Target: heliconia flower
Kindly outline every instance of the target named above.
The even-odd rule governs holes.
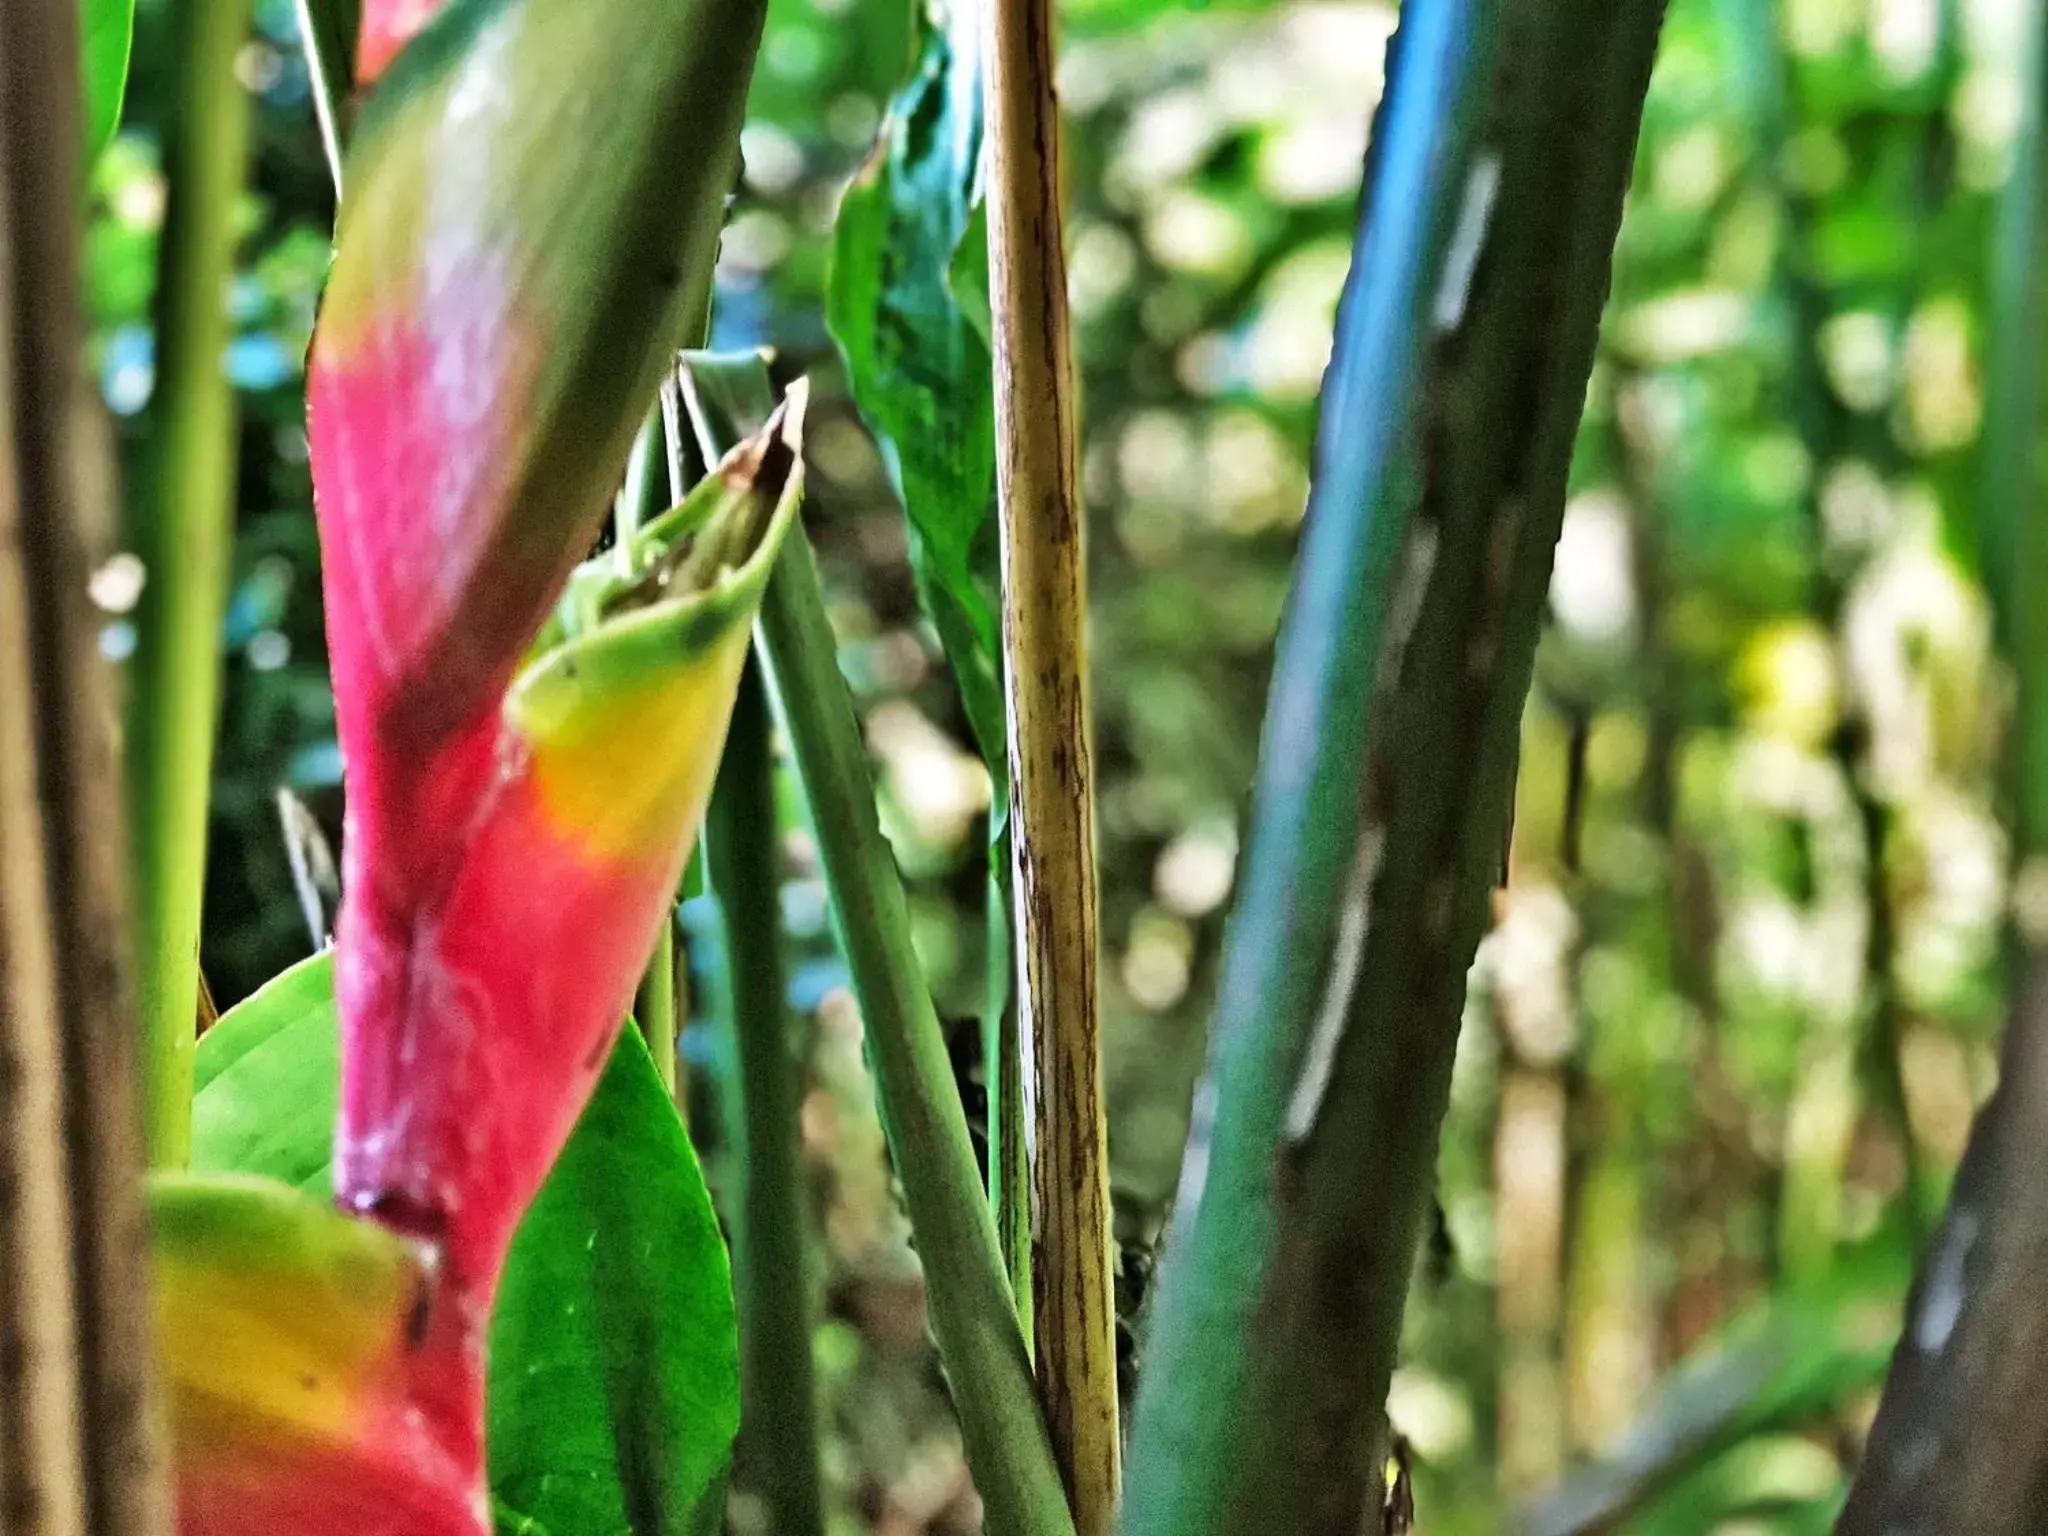
[[[351,142],[333,268],[308,361],[309,428],[347,814],[335,977],[344,1058],[333,1170],[339,1213],[315,1218],[274,1189],[235,1187],[160,1213],[159,1322],[172,1390],[182,1536],[482,1536],[483,1339],[510,1237],[592,1090],[679,877],[720,753],[756,604],[801,492],[801,392],[678,508],[581,574],[637,429],[691,314],[705,302],[765,0],[450,0],[383,68]],[[428,8],[370,2],[363,42],[367,76]]]
[[[476,1423],[468,1407],[483,1365],[455,1314],[435,1305],[436,1277],[411,1243],[280,1184],[261,1179],[161,1179],[152,1184],[153,1289],[161,1384],[178,1451],[177,1501],[180,1536],[241,1536],[258,1532],[319,1536],[480,1536],[490,1528],[479,1480]]]
[[[360,85],[372,84],[409,40],[448,4],[448,0],[365,0],[362,9],[355,77]]]
[[[735,184],[739,129],[763,0],[454,0],[369,96],[349,150],[334,261],[308,362],[309,425],[326,573],[332,657],[344,730],[404,741],[414,755],[447,747],[494,705],[569,571],[590,547],[677,338],[706,301],[724,200]]]
[[[367,102],[349,153],[333,267],[308,363],[309,428],[347,809],[336,977],[345,1048],[336,1192],[351,1208],[446,1244],[449,1284],[487,1296],[511,1231],[588,1088],[655,923],[655,874],[677,864],[692,825],[664,800],[641,822],[575,820],[598,803],[633,797],[633,775],[674,769],[633,752],[577,754],[627,694],[569,710],[558,688],[507,690],[575,564],[595,539],[640,422],[691,311],[704,303],[763,11],[762,0],[453,0],[395,58]],[[663,687],[703,691],[693,736],[627,730],[624,745],[715,760],[731,693],[707,682],[719,601],[708,595]],[[753,492],[775,506],[798,482],[788,466]],[[396,31],[405,6],[371,6],[368,23]]]
[[[761,592],[802,490],[800,440],[805,393],[799,386],[761,432],[735,450],[680,507],[642,529],[628,557],[599,556],[572,583],[541,649],[492,716],[488,777],[451,827],[390,827],[395,846],[362,841],[382,829],[356,820],[336,962],[344,1076],[334,1171],[341,1203],[439,1242],[451,1287],[488,1296],[518,1218],[537,1190],[601,1070],[676,886],[710,792]],[[380,881],[380,860],[399,864],[407,883]]]
[[[450,837],[423,826],[415,843],[447,859],[419,907],[393,912],[348,895],[334,972],[343,1033],[342,1103],[334,1157],[338,1211],[282,1185],[254,1179],[159,1180],[153,1188],[158,1340],[170,1397],[182,1536],[484,1536],[484,1346],[492,1297],[514,1229],[571,1131],[615,1040],[708,801],[762,591],[802,495],[800,383],[759,433],[736,448],[680,505],[574,573],[529,662],[492,713],[495,774]]]
[[[412,923],[384,931],[350,906],[336,966],[344,1029],[344,1089],[334,1177],[342,1206],[374,1217],[399,1212],[401,1233],[260,1180],[162,1181],[154,1193],[158,1330],[171,1397],[182,1536],[471,1536],[482,1531],[484,1340],[491,1296],[513,1229],[568,1135],[614,1040],[708,799],[761,591],[801,498],[801,385],[761,432],[738,448],[678,507],[576,573],[532,660],[496,711],[499,773],[466,820],[443,891]]]

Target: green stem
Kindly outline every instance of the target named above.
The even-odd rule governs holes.
[[[354,90],[354,55],[360,24],[361,0],[296,0],[296,10],[319,130],[337,196],[341,193],[343,178],[343,154],[349,109]]]
[[[230,331],[226,295],[233,268],[234,214],[247,160],[249,96],[234,77],[234,59],[247,34],[248,8],[231,0],[184,0],[175,15],[175,100],[165,159],[169,193],[157,307],[156,464],[136,507],[128,541],[144,573],[130,695],[128,742],[135,896],[138,994],[144,1041],[149,1151],[153,1166],[178,1167],[187,1159],[198,990],[198,960],[211,762],[218,710],[221,631],[233,521],[235,404],[222,361]]]
[[[971,1472],[985,1500],[991,1536],[1072,1536],[1074,1527],[1038,1404],[1030,1365],[940,1025],[914,952],[902,882],[880,828],[864,745],[838,661],[815,561],[801,530],[792,530],[768,586],[758,632],[773,693],[801,777],[843,950],[864,1018],[868,1050],[888,1139],[925,1268],[931,1323],[950,1380]]]
[[[664,922],[635,995],[634,1015],[665,1088],[675,1097],[678,1089],[677,1040],[679,1026],[674,917],[672,911],[664,913]],[[663,495],[669,489],[664,460],[661,411],[652,410],[633,446],[624,482],[614,504],[615,554],[622,563],[628,561],[631,543],[640,528],[668,504]]]
[[[2000,201],[1993,264],[1983,468],[1983,563],[2001,645],[2015,671],[2019,692],[2007,764],[2017,847],[2024,858],[2048,849],[2048,609],[2035,588],[2048,557],[2048,522],[2041,504],[2042,354],[2048,295],[2044,295],[2043,264],[2048,258],[2048,110],[2048,19],[2032,6],[2026,8],[2022,108],[2010,178]]]
[[[984,1073],[986,1078],[989,1161],[988,1191],[1004,1263],[1026,1339],[1032,1336],[1032,1248],[1030,1236],[1030,1191],[1023,1086],[1023,1054],[1015,992],[1009,833],[991,841],[986,906],[987,977],[983,1020]]]
[[[733,1259],[741,1336],[742,1448],[754,1483],[768,1500],[771,1530],[791,1536],[820,1536],[825,1527],[818,1464],[810,1292],[805,1240],[808,1212],[800,1130],[800,1074],[791,1051],[781,958],[773,757],[768,706],[757,660],[750,658],[739,689],[704,837],[711,882],[723,913],[732,1000],[726,1014],[734,1114],[743,1147],[736,1174],[739,1218],[733,1230]]]
[[[665,911],[663,925],[637,989],[634,1006],[634,1018],[643,1035],[660,1079],[673,1097],[677,1088],[677,1010],[673,915]]]
[[[1125,1536],[1353,1535],[1380,1516],[1383,1413],[1415,1257],[1429,1209],[1467,974],[1502,861],[1520,720],[1662,7],[1656,0],[1446,0],[1403,8],[1373,135],[1360,226],[1323,397],[1313,488],[1274,676],[1244,868],[1223,962],[1211,1047],[1151,1326],[1122,1517]]]

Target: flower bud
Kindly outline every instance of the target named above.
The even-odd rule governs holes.
[[[508,692],[490,752],[491,774],[444,863],[425,871],[412,849],[359,845],[338,938],[336,982],[343,1024],[343,1094],[336,1152],[336,1192],[343,1203],[442,1244],[452,1283],[489,1295],[511,1236],[595,1083],[670,903],[711,791],[760,595],[801,493],[800,437],[804,399],[801,385],[761,432],[735,450],[682,506],[642,529],[627,560],[607,551],[577,576],[544,648]]]

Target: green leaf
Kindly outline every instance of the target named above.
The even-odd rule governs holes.
[[[635,1536],[694,1536],[719,1529],[738,1408],[737,1334],[726,1250],[694,1151],[637,1032],[627,1029],[572,1138],[515,1238],[494,1316],[488,1410],[491,1478],[501,1536],[630,1532]],[[197,1171],[260,1173],[305,1188],[325,1188],[338,1086],[338,1053],[330,955],[321,955],[289,970],[227,1014],[199,1043],[192,1162]]]
[[[906,511],[919,591],[953,668],[969,722],[1004,803],[1006,778],[995,528],[993,389],[988,333],[986,226],[978,211],[982,126],[980,48],[974,11],[962,6],[944,27],[925,16],[911,80],[894,97],[875,153],[845,194],[837,224],[826,318],[846,364],[851,392]]]
[[[97,156],[114,134],[120,118],[130,60],[133,25],[134,0],[81,0],[80,44],[86,114],[88,160]]]
[[[726,1252],[694,1151],[637,1032],[628,1029],[570,1144],[515,1237],[495,1317],[488,1434],[494,1490],[554,1532],[632,1532],[636,1536],[675,1536],[718,1527],[739,1402],[736,1320]]]
[[[322,954],[289,969],[221,1017],[200,1041],[196,1061],[191,1168],[194,1173],[252,1173],[274,1178],[313,1194],[327,1193],[339,1074],[339,1044],[332,995],[331,955]]]

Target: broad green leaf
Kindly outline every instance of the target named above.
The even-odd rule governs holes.
[[[1004,801],[1005,759],[994,506],[993,387],[987,325],[985,222],[978,216],[982,66],[975,11],[959,6],[944,26],[925,16],[913,76],[893,99],[875,153],[845,194],[837,223],[827,321],[846,363],[851,391],[906,511],[919,590],[953,668],[971,727]]]
[[[637,1536],[677,1536],[721,1526],[724,1481],[738,1419],[737,1333],[727,1259],[714,1212],[688,1139],[636,1031],[630,1030],[561,1161],[523,1222],[513,1248],[494,1321],[489,1426],[493,1486],[501,1498],[557,1533],[631,1531]]]
[[[86,115],[87,153],[89,159],[97,156],[114,134],[120,118],[130,61],[133,26],[134,0],[80,0],[80,46]]]
[[[515,1238],[494,1317],[488,1411],[490,1468],[501,1536],[632,1531],[635,1536],[691,1536],[720,1527],[726,1471],[738,1417],[737,1334],[725,1247],[694,1152],[636,1031],[626,1030],[573,1136]],[[228,1014],[200,1041],[194,1121],[194,1166],[200,1170],[264,1174],[304,1188],[324,1188],[336,1105],[338,1053],[329,956],[322,955],[289,970]]]

